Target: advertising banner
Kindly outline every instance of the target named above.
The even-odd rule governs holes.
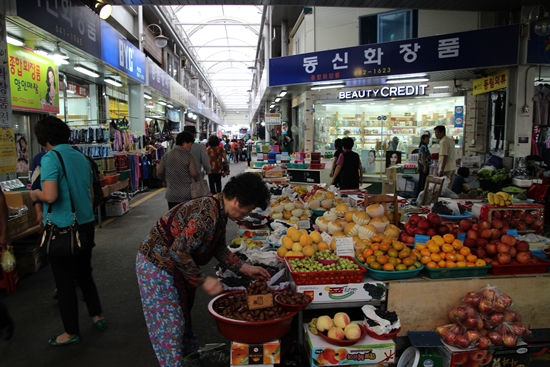
[[[147,68],[147,85],[155,89],[167,97],[170,97],[170,81],[171,77],[154,62],[150,58],[146,58]]]
[[[7,49],[7,44],[5,36],[1,36],[0,39],[0,128],[5,128],[10,127],[10,123],[12,120],[12,108],[10,95],[9,80],[8,54]],[[0,29],[6,29],[5,17],[0,13]]]
[[[464,126],[464,106],[455,106],[454,109],[454,127],[457,128],[463,128]]]
[[[17,46],[8,45],[8,61],[10,85],[12,104],[13,108],[46,112],[51,113],[59,113],[58,70],[53,60],[41,56]]]
[[[14,130],[11,128],[0,128],[0,174],[4,174],[9,173],[16,172],[16,165],[17,159],[15,139]]]
[[[142,83],[145,83],[145,54],[143,53],[131,43],[116,30],[106,22],[102,22],[101,26],[102,52],[102,60],[118,70],[119,70]]]
[[[269,59],[269,86],[274,86],[370,77],[384,77],[393,75],[499,66],[517,65],[519,56],[519,24],[498,27],[391,42],[366,45]]]
[[[473,94],[476,95],[485,93],[493,91],[504,88],[507,88],[508,84],[508,70],[505,71],[498,74],[482,78],[476,79],[473,82]]]
[[[101,28],[100,30],[101,19],[88,7],[83,4],[79,1],[59,0],[36,0],[32,1],[16,1],[17,16],[29,22],[34,26],[42,29],[85,52],[101,60]]]

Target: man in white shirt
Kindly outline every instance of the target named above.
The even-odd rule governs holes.
[[[449,183],[448,188],[451,189],[453,183],[456,170],[456,154],[454,140],[446,135],[446,127],[441,125],[434,127],[435,137],[440,140],[439,143],[440,147],[439,152],[439,156],[438,177],[445,177],[449,178]]]
[[[194,159],[195,163],[195,167],[200,171],[202,166],[201,176],[203,177],[209,174],[211,168],[210,167],[208,154],[206,152],[206,147],[202,144],[193,143],[190,152]],[[197,131],[195,126],[191,125],[185,125],[183,131],[186,131],[190,133],[196,138]]]

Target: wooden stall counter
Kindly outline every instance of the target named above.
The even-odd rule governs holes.
[[[510,309],[519,313],[522,317],[522,323],[532,329],[550,328],[550,273],[539,274],[500,276],[490,276],[479,278],[434,279],[420,278],[415,278],[407,280],[388,281],[387,309],[396,312],[400,317],[402,328],[398,336],[406,336],[408,331],[415,331],[434,330],[438,326],[449,324],[448,313],[455,307],[460,305],[462,299],[467,292],[479,290],[489,285],[498,287],[500,291],[512,297],[513,303]]]
[[[127,187],[129,183],[129,178],[125,180],[119,181],[114,184],[110,185],[107,185],[103,187],[102,186],[103,196],[106,197],[117,191],[121,190]]]

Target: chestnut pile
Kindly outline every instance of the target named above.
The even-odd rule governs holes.
[[[281,291],[277,297],[278,301],[286,305],[302,305],[311,302],[311,297],[308,295],[303,293],[297,292],[290,290]]]
[[[519,340],[525,340],[530,336],[530,332],[521,322],[522,318],[520,314],[509,309],[513,302],[511,297],[501,292],[495,287],[489,286],[476,292],[468,292],[462,300],[462,305],[452,309],[449,314],[449,319],[454,323],[437,327],[436,332],[447,344],[463,348],[476,347],[482,349],[488,349],[494,346],[514,347]]]

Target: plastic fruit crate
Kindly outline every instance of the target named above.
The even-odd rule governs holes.
[[[431,268],[425,267],[424,272],[429,278],[434,279],[456,278],[469,277],[483,277],[487,275],[488,271],[491,267],[491,264],[486,266],[481,266],[458,268]]]
[[[304,163],[286,163],[287,168],[292,169],[306,169],[308,168],[308,164]]]
[[[361,283],[366,269],[359,264],[354,258],[346,256],[341,257],[351,260],[359,266],[359,270],[340,270],[316,272],[294,272],[289,262],[289,260],[302,257],[294,257],[290,256],[285,258],[285,262],[293,278],[296,285],[307,285],[332,284]]]
[[[324,169],[325,167],[325,163],[310,163],[309,165],[309,169]]]
[[[379,280],[391,280],[408,279],[417,276],[424,267],[424,264],[419,268],[414,270],[394,271],[390,271],[378,270],[372,269],[366,265],[361,263],[356,259],[356,263],[357,262],[367,270],[369,276],[374,279]]]
[[[515,264],[497,265],[493,265],[489,272],[490,274],[495,275],[505,275],[526,274],[530,274],[545,273],[550,262],[538,258],[539,263],[535,264]]]
[[[116,175],[106,176],[105,178],[107,181],[107,183],[105,184],[109,185],[116,184],[114,183],[118,182],[119,176],[119,174],[114,174]]]

